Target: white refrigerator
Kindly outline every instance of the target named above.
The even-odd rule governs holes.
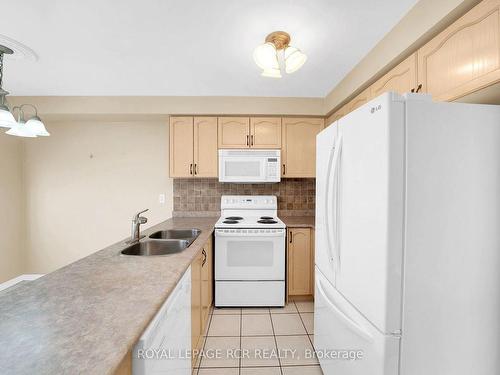
[[[317,137],[314,343],[324,375],[500,375],[500,106],[433,102],[429,95],[387,93],[373,100],[323,130]]]

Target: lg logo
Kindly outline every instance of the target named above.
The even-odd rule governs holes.
[[[377,111],[380,110],[381,110],[381,105],[379,105],[375,107],[371,107],[371,112],[372,114]]]

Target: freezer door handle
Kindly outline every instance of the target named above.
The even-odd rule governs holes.
[[[373,337],[357,323],[353,320],[345,313],[333,302],[331,297],[327,295],[322,285],[321,277],[316,277],[316,286],[319,292],[327,304],[336,314],[338,316],[357,334],[367,340],[372,342]]]
[[[342,136],[340,133],[336,140],[332,155],[329,161],[328,167],[326,189],[326,195],[325,199],[326,205],[325,224],[328,249],[331,261],[334,261],[335,272],[338,273],[339,263],[339,255],[337,246],[339,241],[338,240],[338,179],[337,175],[342,141]],[[330,194],[330,187],[332,187],[332,191]]]

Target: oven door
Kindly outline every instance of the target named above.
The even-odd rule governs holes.
[[[234,281],[253,280],[285,280],[285,229],[217,229],[215,232],[215,280],[230,280]]]
[[[219,158],[219,182],[234,182],[238,183],[253,182],[266,182],[267,175],[266,170],[266,158],[258,156],[228,156],[226,155]]]

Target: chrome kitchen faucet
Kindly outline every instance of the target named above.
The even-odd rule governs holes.
[[[143,216],[141,216],[141,214],[148,211],[150,209],[146,209],[142,211],[141,211],[134,215],[133,219],[132,220],[131,233],[131,237],[129,241],[126,242],[129,243],[133,243],[137,242],[142,238],[140,235],[140,225],[143,224],[147,223],[147,218]]]

